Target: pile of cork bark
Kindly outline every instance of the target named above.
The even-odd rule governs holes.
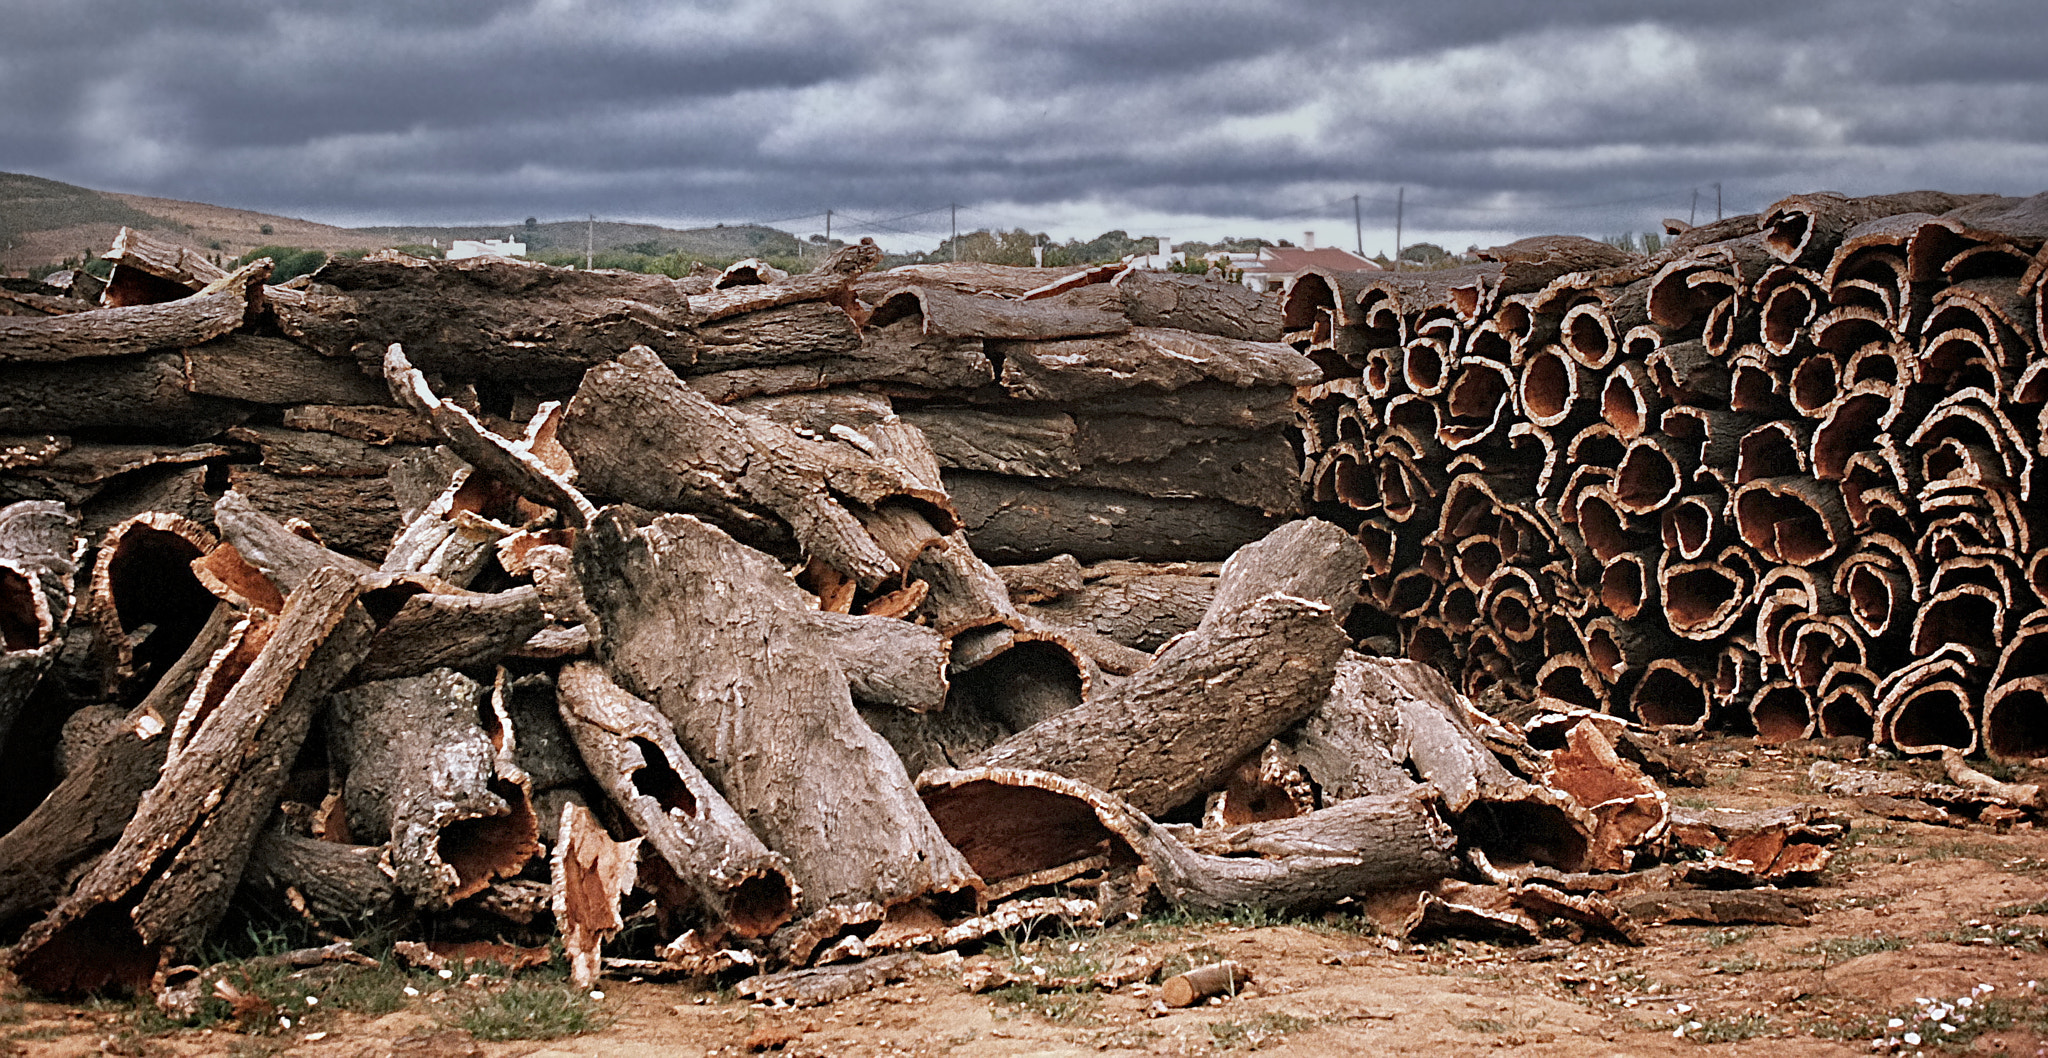
[[[1325,370],[1306,398],[1307,478],[1317,512],[1353,529],[1371,556],[1366,594],[1389,617],[1380,646],[1441,668],[1469,693],[1556,699],[1680,732],[1718,725],[1776,742],[1812,735],[1857,736],[1913,753],[1985,751],[2006,762],[2048,756],[2048,565],[2039,471],[2048,376],[2043,350],[2048,200],[1919,193],[1856,199],[1817,193],[1684,233],[1648,260],[1580,239],[1532,239],[1491,252],[1492,261],[1445,273],[1314,275],[1294,284],[1285,310],[1290,339]]]
[[[275,287],[263,261],[227,275],[193,252],[124,232],[97,302],[16,283],[0,293],[0,757],[11,777],[0,812],[0,960],[25,983],[54,994],[125,985],[190,1005],[202,941],[237,908],[297,917],[339,936],[376,924],[414,959],[522,961],[559,936],[576,973],[711,975],[843,963],[958,947],[1044,917],[1093,924],[1154,906],[1302,908],[1392,900],[1403,928],[1571,929],[1633,935],[1596,878],[1683,848],[1688,866],[1754,882],[1810,877],[1836,828],[1803,814],[1685,821],[1633,760],[1659,768],[1658,748],[1612,717],[1568,712],[1518,730],[1480,713],[1427,665],[1354,650],[1382,618],[1358,594],[1403,567],[1400,539],[1303,517],[1294,400],[1333,360],[1283,345],[1280,305],[1227,283],[1110,268],[1071,275],[974,267],[869,273],[879,252],[864,244],[799,277],[753,263],[683,280],[485,259],[446,263],[378,253]],[[1362,400],[1343,414],[1360,445],[1408,420]],[[1483,516],[1516,493],[1500,482],[1459,507]],[[634,946],[601,950],[630,922]]]

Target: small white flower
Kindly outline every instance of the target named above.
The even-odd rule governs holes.
[[[1939,1026],[1945,1032],[1953,1032],[1958,1031],[1959,1026],[1954,1024],[1944,1023]]]
[[[1687,1022],[1686,1028],[1690,1030],[1696,1030],[1703,1027],[1702,1023],[1696,1020]]]
[[[281,1017],[278,1019],[281,1027],[287,1029],[291,1028],[293,1023],[291,1019],[287,1017]]]
[[[1905,1023],[1902,1019],[1894,1017],[1888,1020],[1887,1025],[1888,1028],[1898,1028],[1903,1027]]]
[[[308,1042],[317,1042],[327,1037],[326,1031],[310,1033],[305,1035],[304,1040]]]
[[[1972,1006],[1974,1002],[1973,998],[1965,996],[1960,998],[1956,1001],[1956,1005],[1965,1008]]]
[[[602,1000],[606,998],[605,993],[601,990],[593,990],[589,993],[589,997],[593,1000]]]
[[[450,979],[454,976],[452,970],[443,968],[436,973],[441,979]]]
[[[304,999],[305,1004],[309,1007],[318,1005],[319,1001],[317,997],[308,994]]]
[[[1693,1008],[1690,1004],[1680,1003],[1674,1007],[1674,1012],[1682,1014],[1691,1012]]]
[[[418,989],[408,985],[403,988],[404,995],[415,997],[419,995],[420,993]]]
[[[1906,1044],[1913,1046],[1917,1046],[1922,1042],[1921,1037],[1917,1032],[1906,1032],[1902,1038]]]

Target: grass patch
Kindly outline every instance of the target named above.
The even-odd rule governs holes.
[[[1840,962],[1883,951],[1890,951],[1909,947],[1911,940],[1902,936],[1881,933],[1865,936],[1824,938],[1796,949],[1797,953],[1822,955],[1831,962]]]
[[[1285,1035],[1316,1027],[1322,1020],[1281,1012],[1272,1012],[1247,1019],[1211,1023],[1206,1026],[1215,1047],[1225,1050],[1254,1050],[1284,1042]]]
[[[1975,859],[1995,863],[2003,861],[2004,857],[2000,850],[1980,843],[1961,841],[1945,841],[1931,844],[1926,847],[1921,858],[1935,860]]]
[[[1935,938],[1959,944],[2017,948],[2029,951],[2040,951],[2048,947],[2048,930],[2038,926],[2016,926],[1989,923],[1959,928],[1944,934],[1937,934]]]
[[[1771,1034],[1774,1030],[1766,1018],[1760,1015],[1742,1015],[1732,1017],[1697,1019],[1686,1022],[1674,1029],[1683,1029],[1683,1037],[1699,1044],[1712,1044],[1741,1041]]]
[[[13,1024],[18,1023],[26,1019],[27,1013],[25,1004],[0,1001],[0,1024]]]
[[[1746,942],[1756,936],[1759,931],[1754,928],[1742,928],[1740,929],[1722,929],[1710,930],[1701,935],[1701,939],[1709,948],[1718,949]]]
[[[444,1024],[467,1031],[477,1040],[494,1041],[559,1038],[600,1030],[610,1025],[616,1018],[587,996],[561,985],[514,980],[456,1002],[444,1016]]]
[[[1020,1013],[1028,1013],[1058,1024],[1090,1026],[1100,1023],[1098,1013],[1101,997],[1095,993],[1065,989],[1042,993],[1030,983],[1020,982],[988,993],[993,999],[1016,1008]]]
[[[1753,953],[1744,953],[1732,959],[1715,962],[1705,962],[1701,965],[1722,974],[1741,974],[1762,969],[1766,963]]]
[[[63,1038],[73,1034],[75,1030],[70,1025],[58,1024],[24,1029],[10,1034],[4,1038],[8,1042],[48,1041]]]
[[[2033,915],[2048,915],[2048,898],[2030,903],[2024,904],[2005,905],[1994,909],[1992,913],[1998,917],[2011,918]]]

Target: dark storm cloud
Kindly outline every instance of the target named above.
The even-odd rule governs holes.
[[[1730,208],[1753,209],[1784,193],[1826,187],[1862,193],[1912,186],[2033,193],[2048,168],[2048,22],[2021,0],[1660,3],[1626,0],[1246,4],[1157,0],[954,3],[947,0],[807,0],[314,3],[302,0],[15,6],[0,46],[0,114],[0,166],[96,186],[359,223],[599,215],[679,222],[770,219],[832,207],[890,237],[942,228],[948,214],[900,215],[960,201],[975,226],[1281,224],[1278,235],[1319,216],[1346,218],[1355,193],[1380,224],[1396,188],[1406,188],[1410,224],[1451,234],[1624,230],[1689,207],[1692,188],[1722,183]]]

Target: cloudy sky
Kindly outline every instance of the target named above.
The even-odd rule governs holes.
[[[956,202],[961,230],[1022,227],[1083,239],[1110,228],[1189,239],[1241,234],[1352,245],[1355,194],[1368,253],[1392,248],[1396,196],[1406,200],[1404,236],[1460,248],[1538,233],[1647,231],[1665,216],[1713,216],[1716,184],[1730,214],[1806,189],[1870,193],[1918,188],[2029,194],[2048,188],[2048,20],[2037,0],[1445,0],[1432,1],[1062,0],[107,0],[91,5],[10,1],[0,5],[0,167],[108,190],[212,202],[341,224],[477,223],[598,217],[678,225],[764,221],[808,235],[835,210],[834,235],[873,234],[887,248],[926,248],[945,234]]]

